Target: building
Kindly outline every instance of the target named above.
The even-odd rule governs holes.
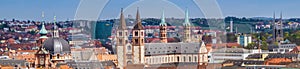
[[[293,49],[297,47],[297,45],[293,43],[289,42],[289,40],[284,40],[286,41],[283,41],[279,43],[277,44],[279,45],[273,44],[269,45],[268,47],[269,51],[274,52],[280,53],[284,53],[292,51]]]
[[[244,47],[245,47],[250,43],[252,43],[252,37],[250,35],[244,34],[238,34],[237,39],[237,43]]]
[[[0,62],[0,69],[19,69],[23,68],[21,69],[29,68],[27,69],[32,68],[30,64],[31,63],[24,60],[20,60],[8,59],[1,59]]]
[[[223,48],[216,50],[212,52],[210,52],[211,55],[209,59],[209,63],[221,63],[227,60],[242,60],[246,59],[247,56],[252,53],[250,50],[248,50],[241,48]]]
[[[201,69],[205,68],[208,62],[207,50],[204,43],[200,38],[198,42],[191,42],[190,40],[191,36],[189,26],[189,21],[187,17],[186,17],[185,21],[184,25],[186,34],[184,34],[183,41],[184,42],[170,43],[168,42],[167,35],[167,23],[165,22],[164,13],[164,11],[162,15],[161,22],[159,25],[159,35],[160,40],[156,43],[145,43],[145,30],[141,22],[139,11],[137,11],[136,20],[135,24],[131,32],[132,36],[132,40],[128,40],[128,34],[129,34],[127,29],[126,24],[123,13],[123,11],[121,11],[120,20],[120,26],[118,27],[117,34],[117,47],[116,45],[117,50],[118,64],[117,63],[118,68],[122,69],[134,67],[149,68],[153,68],[151,67],[157,68],[157,66],[155,65],[166,64],[166,67],[161,67],[164,68],[175,68],[179,65],[176,64],[188,64],[183,66],[196,66],[197,69]],[[187,16],[188,11],[186,11],[186,16]]]
[[[67,69],[72,69],[70,68],[75,69],[116,69],[116,65],[111,61],[67,61],[64,63],[59,63],[55,66],[58,68],[65,69],[61,67],[65,66]]]
[[[40,38],[44,40],[42,42],[41,40],[42,45],[35,54],[35,58],[36,58],[35,62],[35,66],[33,67],[38,68],[44,68],[46,69],[55,68],[55,65],[58,63],[64,62],[65,60],[69,60],[73,59],[71,57],[71,51],[70,46],[67,41],[59,37],[59,33],[58,29],[56,25],[56,21],[54,23],[54,28],[53,33],[51,38]],[[56,20],[56,16],[55,18],[54,16],[54,20]],[[43,37],[42,35],[41,37]]]

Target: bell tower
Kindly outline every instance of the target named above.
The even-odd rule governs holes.
[[[39,43],[37,43],[40,48],[41,46],[46,39],[48,38],[47,35],[48,32],[45,27],[45,21],[42,21],[42,26],[40,30],[39,31],[40,36],[38,41],[37,42]],[[42,12],[42,17],[44,20],[44,12]]]
[[[162,43],[168,43],[167,38],[167,23],[165,23],[165,20],[164,11],[162,12],[161,23],[159,24],[160,32],[160,39]]]
[[[127,64],[127,57],[126,52],[127,54],[126,45],[127,41],[128,43],[128,36],[127,38],[128,34],[128,31],[126,25],[126,23],[123,12],[123,9],[121,9],[120,22],[120,24],[117,29],[117,36],[116,34],[117,40],[117,50],[118,66],[119,68],[123,69],[123,66],[124,68]],[[131,57],[130,55],[129,57]]]
[[[281,12],[280,14],[280,18],[278,22],[276,22],[275,13],[273,15],[273,39],[274,41],[272,42],[279,42],[284,40],[283,37],[283,29],[282,31],[283,27],[282,14]]]
[[[145,33],[143,26],[141,22],[139,11],[139,9],[137,9],[136,20],[136,25],[133,27],[132,32],[133,37],[132,38],[132,44],[133,48],[132,50],[133,60],[133,64],[143,64],[144,62],[144,56],[145,58],[144,51],[144,40],[145,42],[144,37],[144,31]]]
[[[54,24],[53,37],[57,37],[58,38],[59,37],[59,33],[56,23],[56,16],[54,16]]]
[[[50,69],[51,65],[50,57],[50,53],[48,51],[47,52],[43,46],[42,47],[41,46],[37,52],[36,51],[35,57],[36,61],[35,59],[35,68]]]
[[[187,43],[190,42],[191,42],[191,27],[190,29],[191,25],[189,21],[188,12],[188,10],[186,10],[185,15],[185,20],[183,24],[184,28],[184,33],[183,42]]]

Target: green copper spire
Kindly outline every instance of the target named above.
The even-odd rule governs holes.
[[[41,34],[47,34],[48,32],[45,28],[44,22],[43,24],[42,22],[42,27],[40,31],[38,32]]]
[[[186,9],[185,13],[185,17],[184,26],[189,26],[190,25],[188,13],[188,9]]]
[[[167,26],[166,22],[165,21],[164,10],[163,10],[161,18],[161,21],[160,26]]]
[[[56,23],[56,16],[54,16],[54,30],[58,29],[57,28]]]
[[[45,28],[45,24],[44,26],[45,21],[42,21],[42,27],[40,31],[38,32],[43,35],[44,35],[48,33],[48,32]],[[44,19],[44,12],[42,12],[42,19]]]

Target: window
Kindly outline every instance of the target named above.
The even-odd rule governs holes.
[[[58,55],[60,54],[57,54],[57,58],[58,60],[60,56]]]
[[[194,59],[195,62],[197,62],[197,56],[195,56]]]
[[[186,62],[186,58],[184,56],[183,58],[183,62]]]
[[[136,40],[135,38],[135,43],[139,43],[137,38]]]
[[[122,32],[119,32],[119,36],[122,36]]]
[[[180,60],[178,55],[177,58],[177,62],[181,61]]]
[[[135,31],[135,36],[138,36],[138,31]]]
[[[122,39],[119,39],[119,44],[122,45],[123,43]]]
[[[127,47],[128,50],[131,50],[131,46],[129,44]]]
[[[192,60],[191,56],[190,58],[189,56],[189,62],[193,61]]]
[[[145,36],[143,34],[145,33],[141,32],[141,36]]]

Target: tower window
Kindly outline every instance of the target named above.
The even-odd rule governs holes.
[[[119,44],[123,44],[123,43],[122,39],[119,39]]]
[[[137,38],[136,40],[135,38],[135,42],[138,43],[139,43]]]
[[[145,33],[141,32],[141,36],[145,36],[143,34]]]
[[[135,36],[138,36],[138,31],[135,31]]]
[[[122,36],[122,32],[119,32],[119,36]]]
[[[131,50],[131,46],[127,46],[127,49],[130,50]]]

